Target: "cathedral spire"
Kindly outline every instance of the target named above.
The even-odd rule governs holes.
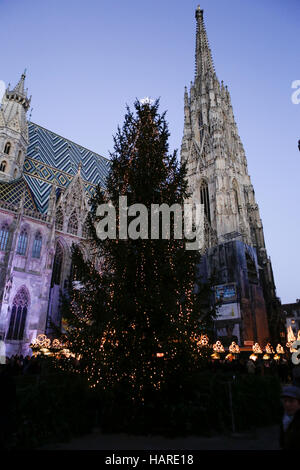
[[[8,123],[18,114],[20,114],[23,125],[26,119],[25,115],[30,106],[31,96],[29,99],[27,96],[27,91],[24,86],[25,84],[26,72],[26,68],[20,78],[16,86],[11,90],[7,88],[3,96],[2,103],[2,110],[4,114],[5,121]]]
[[[195,14],[197,24],[196,29],[196,40],[195,63],[195,78],[200,78],[205,76],[207,72],[211,72],[214,76],[215,72],[211,52],[208,41],[203,16],[203,11],[198,4]]]
[[[20,177],[23,171],[24,160],[26,155],[28,143],[28,127],[26,113],[29,108],[31,99],[27,97],[27,91],[25,87],[26,70],[22,73],[18,82],[14,88],[8,86],[3,96],[0,112],[0,169],[0,181],[9,181]]]
[[[25,95],[24,90],[24,86],[26,75],[26,69],[25,69],[19,81],[13,90],[14,92],[19,94],[20,95]]]

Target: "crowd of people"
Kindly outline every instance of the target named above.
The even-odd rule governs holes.
[[[295,367],[289,357],[282,355],[279,360],[270,359],[265,361],[262,357],[257,357],[256,360],[250,359],[248,354],[241,354],[233,355],[229,359],[225,354],[217,359],[211,358],[208,362],[208,369],[215,372],[227,373],[232,376],[243,374],[262,376],[277,376],[281,383],[282,389],[283,418],[280,427],[280,444],[283,449],[291,449],[298,448],[300,444],[300,365]],[[6,431],[9,427],[11,415],[11,410],[16,400],[16,389],[15,378],[19,376],[30,375],[36,376],[38,380],[43,368],[43,360],[42,356],[29,356],[15,355],[10,358],[6,357],[6,363],[0,365],[0,396],[1,402],[7,405],[0,414],[0,448],[4,446],[7,435]]]
[[[216,359],[211,358],[208,364],[208,368],[214,372],[227,372],[237,374],[252,374],[262,376],[270,375],[277,376],[282,384],[293,383],[296,381],[298,386],[300,386],[300,367],[293,366],[292,361],[283,355],[279,360],[270,359],[265,361],[261,356],[255,360],[251,359],[245,354],[237,354],[230,359],[223,357]],[[41,356],[33,356],[14,355],[10,357],[6,357],[6,362],[5,367],[9,375],[16,376],[30,374],[37,375],[41,373],[42,365]]]
[[[290,359],[284,356],[283,356],[278,360],[271,359],[265,360],[261,357],[259,357],[255,360],[251,359],[245,354],[239,354],[230,360],[221,357],[218,359],[213,359],[210,361],[209,368],[215,372],[217,371],[230,372],[238,374],[252,374],[262,376],[273,375],[277,376],[282,384],[290,383],[293,379],[293,365]]]
[[[39,357],[31,356],[28,355],[24,357],[23,355],[14,355],[10,357],[6,357],[6,363],[3,367],[6,369],[6,373],[12,376],[16,376],[28,374],[39,374],[41,371],[41,365]]]

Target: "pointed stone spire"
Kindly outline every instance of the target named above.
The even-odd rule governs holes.
[[[56,185],[53,184],[50,192],[48,206],[47,213],[49,217],[53,216],[55,212],[56,206]]]
[[[26,75],[26,68],[17,84],[11,91],[8,87],[3,97],[2,102],[2,108],[5,120],[8,124],[18,113],[24,126],[24,118],[26,121],[25,115],[30,106],[31,96],[29,99],[27,96],[27,91],[24,87]]]
[[[185,106],[189,106],[188,95],[187,87],[185,85],[184,98],[184,104]]]
[[[203,16],[203,10],[198,6],[195,13],[196,20],[197,24],[196,29],[196,40],[195,63],[195,78],[200,78],[205,76],[207,72],[211,72],[214,76],[215,72],[211,52],[208,41]]]
[[[9,160],[9,165],[7,165],[5,172],[1,172],[0,181],[7,181],[18,178],[22,175],[24,162],[29,141],[28,132],[28,126],[26,114],[29,108],[31,97],[27,98],[27,91],[25,88],[26,69],[17,84],[14,88],[10,89],[10,84],[4,94],[2,100],[2,105],[0,111],[0,132],[2,139],[0,154],[0,162]]]
[[[26,69],[25,69],[19,81],[13,90],[14,91],[19,94],[22,95],[24,95],[24,86],[26,75]]]

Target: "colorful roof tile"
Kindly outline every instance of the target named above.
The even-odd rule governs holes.
[[[9,203],[17,208],[20,204],[22,196],[25,195],[24,206],[26,208],[37,212],[37,207],[30,189],[27,184],[24,178],[20,178],[9,182],[1,182],[0,187],[0,200]]]
[[[75,174],[77,173],[79,164],[81,163],[81,175],[84,181],[84,185],[89,197],[92,193],[94,187],[98,184],[105,188],[105,181],[109,171],[110,165],[110,161],[104,157],[83,147],[36,124],[28,122],[29,140],[29,144],[27,152],[27,157],[24,163],[24,177],[33,195],[38,210],[43,214],[47,211],[49,195],[53,184],[63,190],[66,189]]]

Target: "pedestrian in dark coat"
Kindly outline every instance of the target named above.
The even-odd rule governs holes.
[[[294,385],[289,385],[283,388],[281,396],[283,400],[284,412],[280,428],[280,445],[283,450],[298,450],[299,452],[300,446],[300,388]]]

